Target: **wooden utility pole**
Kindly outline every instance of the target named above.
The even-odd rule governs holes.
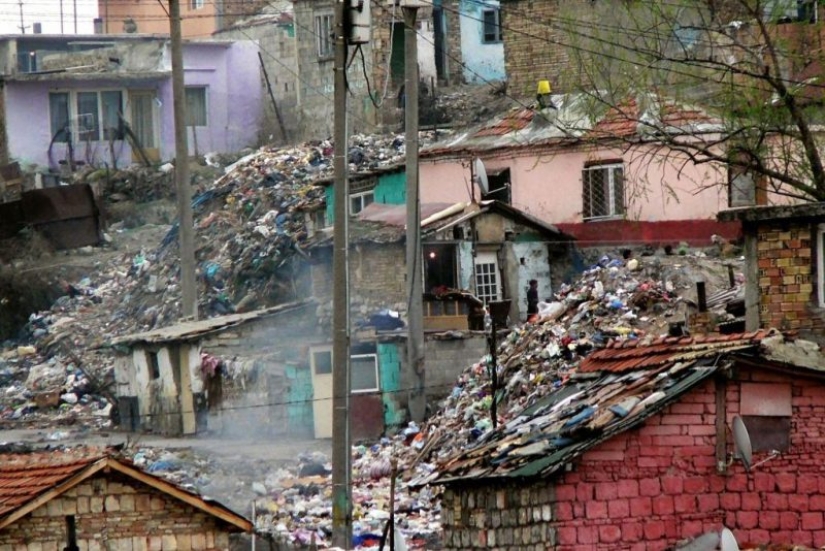
[[[182,45],[180,7],[180,0],[169,0],[169,7],[171,50],[175,139],[175,170],[179,227],[179,241],[181,269],[182,309],[183,317],[196,320],[198,316],[195,265],[194,236],[188,156],[188,149],[186,119],[186,107]]]
[[[408,364],[415,378],[410,393],[408,405],[413,421],[422,421],[425,415],[426,404],[423,329],[423,280],[421,237],[421,222],[419,192],[418,152],[419,148],[418,130],[419,126],[418,97],[419,83],[416,22],[418,6],[405,6],[402,1],[402,10],[405,23],[405,109],[406,175],[406,250],[408,313],[408,328],[407,351]]]
[[[351,458],[349,401],[350,397],[350,316],[348,244],[349,199],[348,166],[347,92],[346,72],[348,37],[349,1],[337,0],[335,10],[334,101],[334,182],[333,279],[333,441],[332,458],[333,524],[332,545],[347,550],[351,548],[352,527]]]

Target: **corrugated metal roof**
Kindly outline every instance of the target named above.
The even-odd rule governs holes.
[[[634,427],[675,401],[683,394],[707,379],[728,361],[725,354],[756,349],[762,339],[777,332],[761,331],[736,335],[657,339],[652,342],[619,342],[592,353],[583,361],[578,370],[551,393],[528,405],[520,414],[496,430],[485,433],[477,442],[441,462],[436,473],[411,481],[413,485],[464,482],[480,479],[519,478],[552,474],[581,454],[615,435]]]
[[[116,337],[110,341],[110,345],[129,345],[141,342],[150,343],[160,343],[174,341],[194,340],[212,332],[253,320],[284,313],[314,303],[314,299],[305,299],[305,300],[293,302],[255,311],[228,315],[196,321],[190,321],[154,330]]]

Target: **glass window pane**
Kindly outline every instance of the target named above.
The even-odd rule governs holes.
[[[354,356],[351,357],[351,388],[353,392],[378,390],[377,364],[375,355]]]
[[[105,140],[123,140],[122,109],[122,91],[103,91],[101,95],[103,126],[103,135]]]
[[[55,142],[67,142],[69,137],[69,93],[49,93],[51,137]]]
[[[201,86],[185,87],[187,118],[187,126],[207,126],[206,87]]]
[[[100,127],[98,101],[98,92],[77,92],[77,123],[76,128],[79,141],[96,141],[100,139]]]
[[[320,351],[318,352],[313,352],[313,362],[315,374],[332,374],[332,353],[329,351]]]

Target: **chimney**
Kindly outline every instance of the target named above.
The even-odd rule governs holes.
[[[42,34],[42,25],[40,22],[36,22],[34,23],[33,24],[33,33],[36,34]]]
[[[104,34],[104,30],[103,19],[101,18],[95,18],[93,22],[94,28],[94,34]]]

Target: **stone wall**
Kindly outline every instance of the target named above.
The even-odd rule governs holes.
[[[733,530],[739,542],[797,544],[815,548],[825,545],[825,502],[819,495],[825,486],[825,475],[818,466],[825,447],[825,389],[822,384],[743,366],[734,372],[734,379],[718,383],[711,381],[691,391],[637,429],[612,437],[573,462],[572,468],[550,479],[537,479],[532,484],[503,486],[479,483],[448,488],[442,501],[442,520],[446,550],[495,548],[501,550],[531,549],[580,550],[665,550],[676,543],[725,526]],[[752,397],[754,384],[761,385],[767,400],[782,394],[774,389],[783,388],[791,398],[790,448],[748,473],[738,461],[718,471],[716,385],[725,398],[725,422],[730,427],[734,415],[745,414],[742,385]],[[720,444],[723,465],[733,448],[726,429],[724,442]],[[767,458],[767,453],[755,451],[754,462]],[[752,442],[758,433],[751,431]]]
[[[816,270],[814,266],[815,258],[813,252],[816,240],[811,223],[788,220],[760,224],[757,228],[756,256],[757,260],[759,296],[759,318],[761,326],[796,330],[821,334],[825,324],[821,309],[816,307],[817,298],[815,291]]]
[[[167,495],[120,475],[113,474],[91,478],[48,502],[0,532],[0,551],[24,550],[59,551],[67,545],[67,516],[75,517],[77,544],[82,551],[101,551],[109,549],[128,549],[134,551],[143,551],[165,549],[194,550],[229,550],[229,533],[217,524],[217,519]]]

